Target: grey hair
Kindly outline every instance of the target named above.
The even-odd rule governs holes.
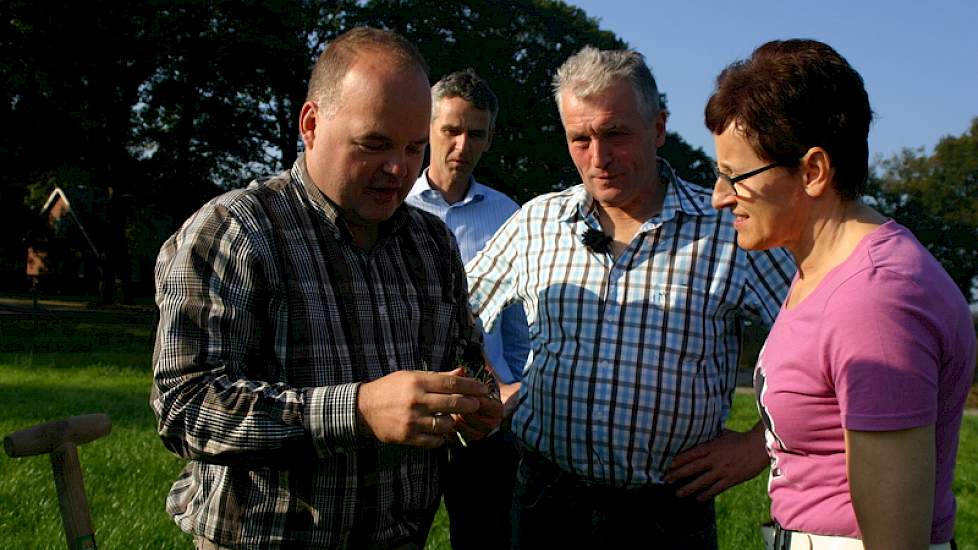
[[[586,46],[565,61],[556,72],[552,82],[554,97],[560,110],[560,97],[563,91],[569,91],[579,98],[593,97],[625,79],[630,82],[638,100],[640,112],[650,121],[660,112],[660,105],[658,88],[651,71],[645,62],[643,55],[633,50],[600,50],[591,46]]]
[[[443,99],[458,97],[470,103],[478,109],[489,112],[490,118],[490,129],[494,127],[496,117],[499,111],[499,105],[497,97],[484,79],[479,76],[471,67],[466,69],[449,74],[438,81],[431,89],[432,105],[431,121],[437,118],[439,102]]]

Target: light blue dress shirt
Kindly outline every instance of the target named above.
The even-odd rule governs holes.
[[[440,192],[430,186],[426,169],[418,179],[406,199],[407,203],[435,215],[443,220],[456,237],[463,262],[469,262],[508,218],[519,209],[519,205],[503,193],[481,184],[471,177],[467,193],[462,200],[454,204],[448,204]],[[515,305],[504,310],[500,321],[491,332],[486,333],[484,343],[487,356],[503,382],[510,383],[521,380],[529,349],[528,328],[523,306]]]

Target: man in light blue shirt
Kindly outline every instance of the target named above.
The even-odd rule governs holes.
[[[440,217],[456,236],[463,262],[468,262],[519,207],[514,201],[502,193],[477,182],[472,175],[482,155],[490,146],[499,101],[486,82],[469,69],[448,75],[432,87],[432,115],[430,129],[430,166],[421,174],[405,202]],[[510,508],[518,456],[515,441],[507,430],[471,444],[468,449],[453,449],[445,481],[445,503],[449,515],[452,547],[456,550],[471,548],[509,548]],[[522,306],[516,305],[503,311],[501,321],[484,337],[485,352],[501,383],[501,393],[504,401],[518,389],[529,348],[527,321]]]

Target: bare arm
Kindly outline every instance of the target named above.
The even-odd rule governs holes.
[[[845,441],[848,474],[852,501],[865,546],[867,550],[886,549],[898,550],[923,549],[928,547],[932,522],[935,479],[935,431],[933,425],[903,430],[875,432],[846,430]]]

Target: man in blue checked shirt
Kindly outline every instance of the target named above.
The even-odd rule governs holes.
[[[724,430],[736,382],[741,318],[749,315],[772,323],[796,268],[785,251],[745,252],[737,248],[733,214],[712,210],[709,190],[682,181],[656,152],[665,141],[667,113],[660,108],[657,85],[641,54],[631,51],[600,51],[588,46],[567,60],[555,75],[554,90],[570,154],[583,184],[533,199],[506,223],[467,266],[471,305],[485,327],[494,327],[506,306],[523,303],[530,326],[531,352],[523,383],[513,403],[512,430],[524,448],[514,492],[513,547],[524,548],[558,547],[716,549],[714,495],[758,474],[767,464],[761,424],[745,434]]]
[[[480,250],[495,232],[519,207],[513,200],[501,193],[476,181],[472,175],[483,153],[490,148],[499,102],[486,81],[469,69],[447,75],[432,87],[432,114],[430,128],[430,165],[417,180],[405,202],[440,217],[455,234],[463,261],[468,261]],[[518,450],[511,432],[503,430],[481,441],[471,443],[468,448],[453,448],[444,481],[445,502],[449,517],[452,548],[456,550],[476,548],[509,548],[512,491],[518,459]],[[529,348],[526,318],[522,307],[518,304],[505,309],[495,329],[485,334],[485,352],[499,379],[504,399],[514,393],[519,385]]]

